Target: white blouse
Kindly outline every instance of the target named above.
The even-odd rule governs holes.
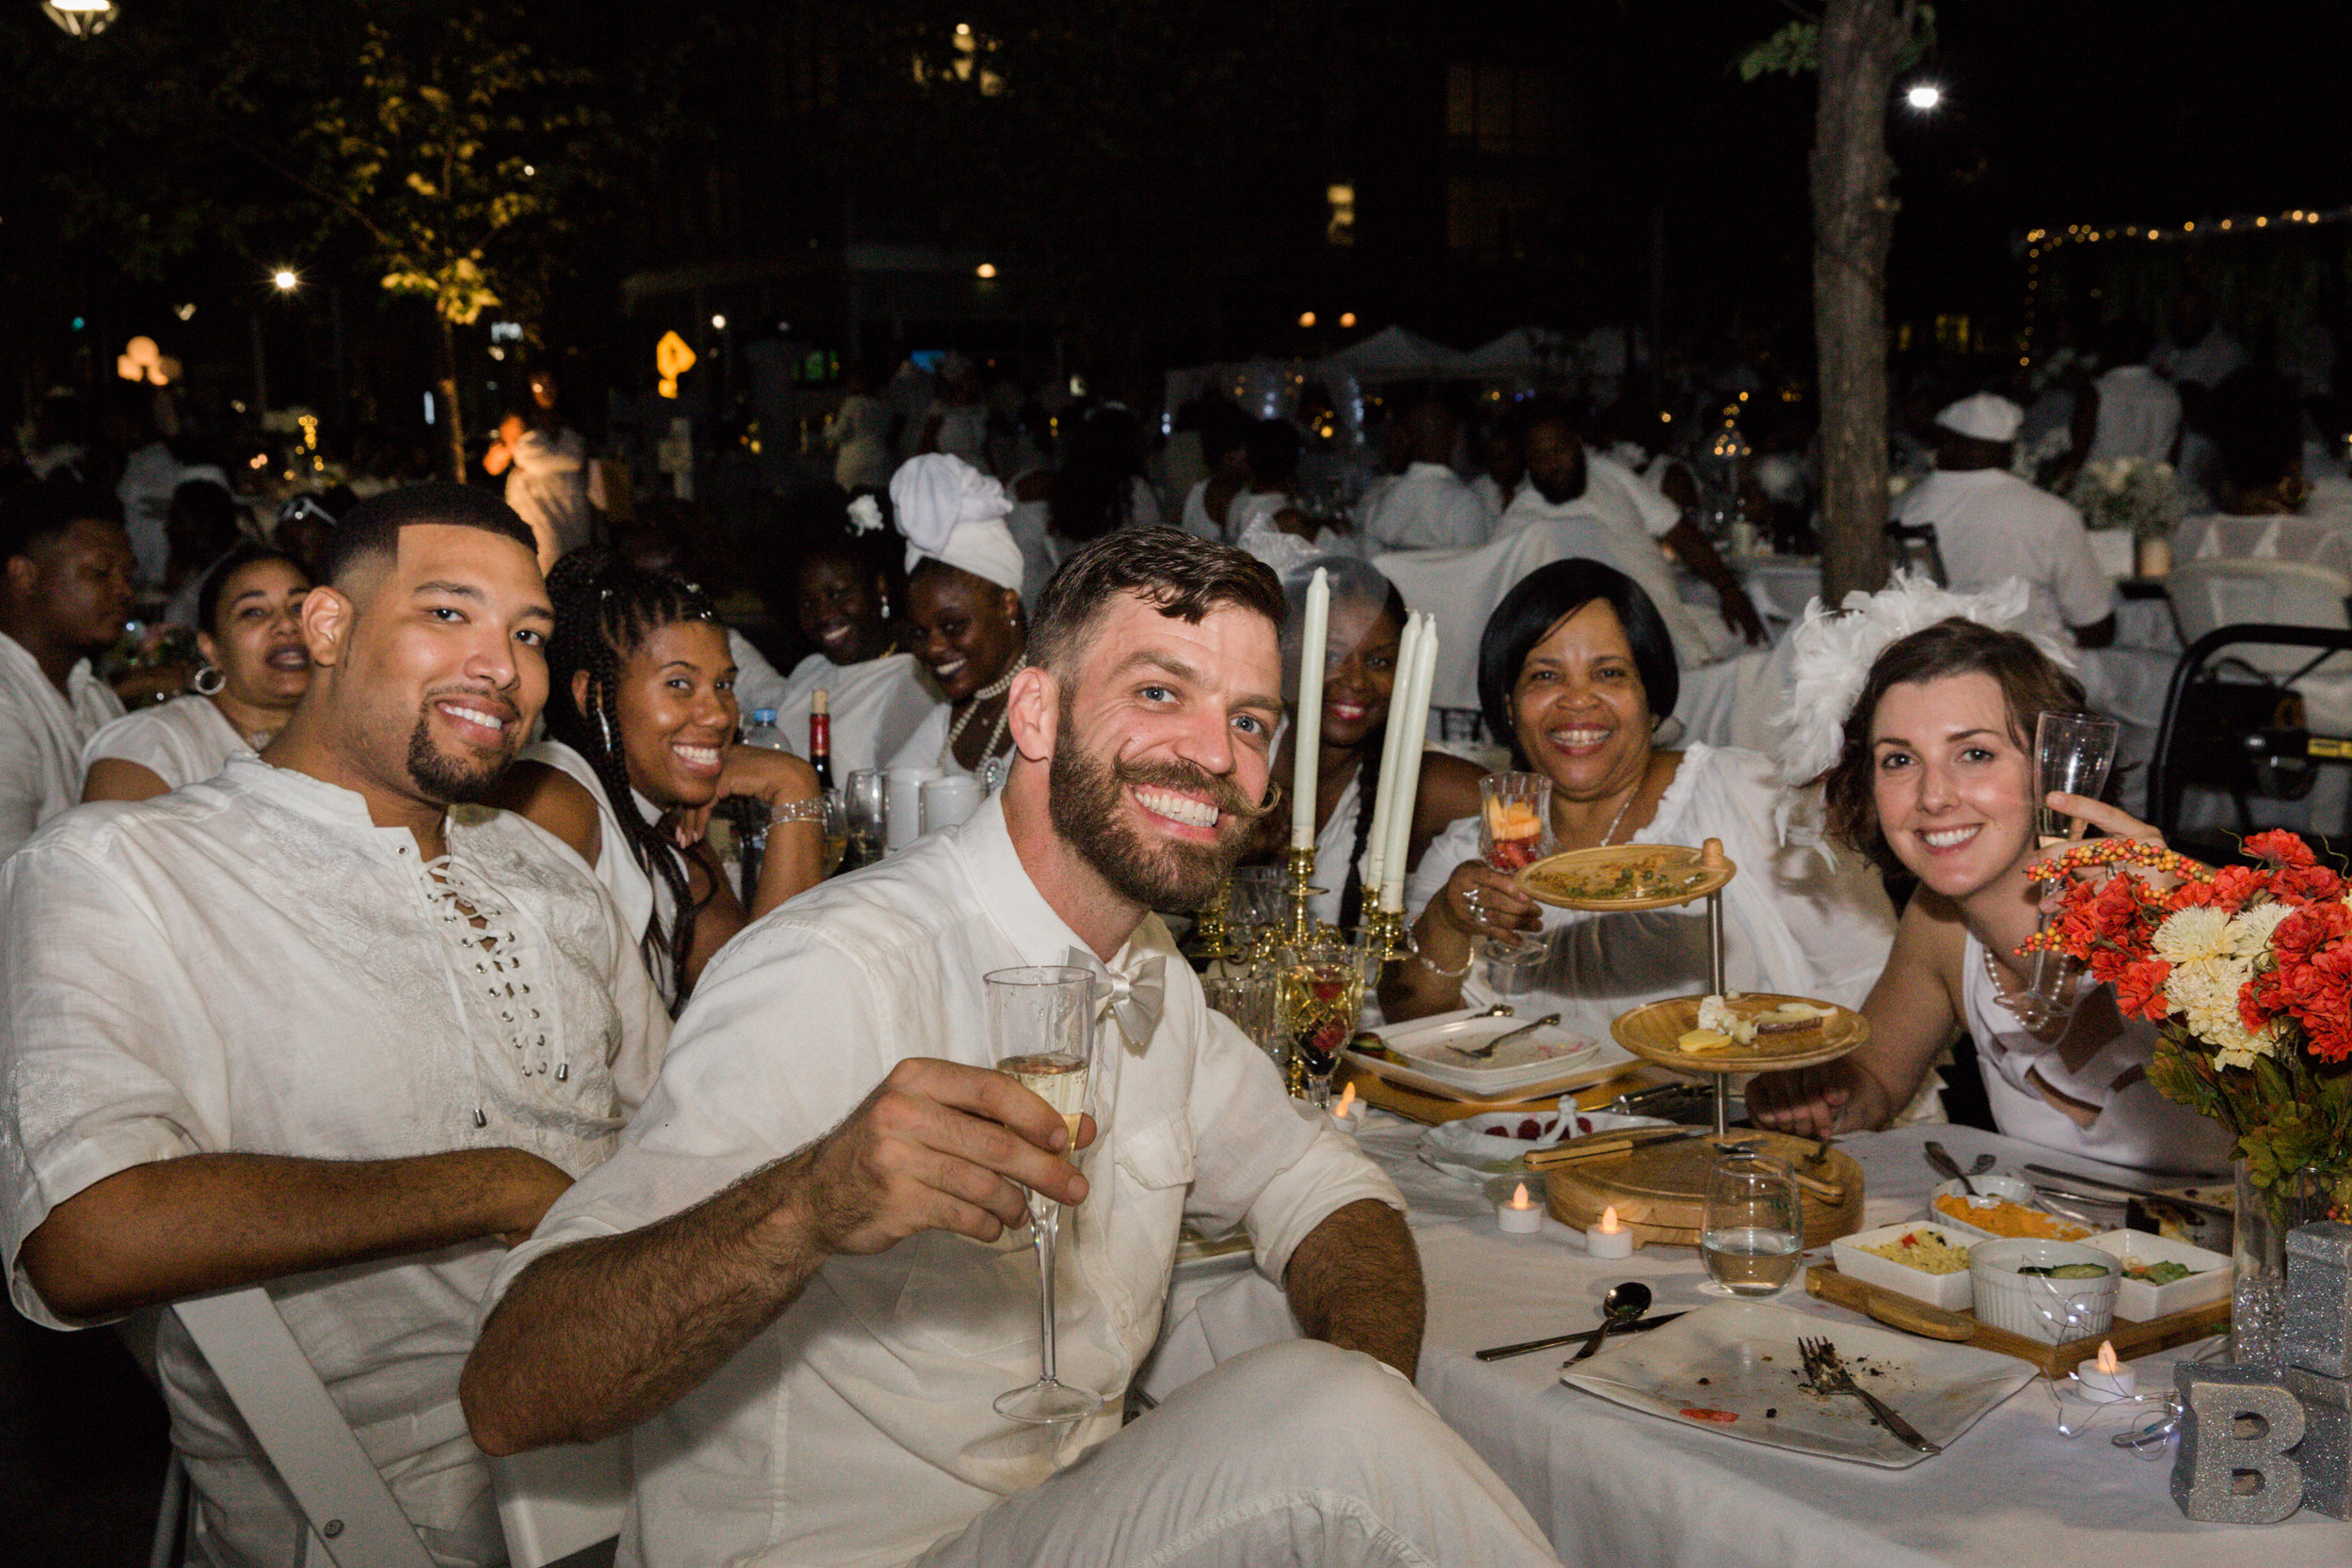
[[[215,776],[231,755],[255,751],[252,739],[240,734],[210,698],[189,693],[154,707],[145,707],[108,723],[92,736],[81,752],[80,767],[85,778],[92,763],[105,757],[133,763],[157,775],[168,791]]]
[[[1739,870],[1723,892],[1725,984],[1734,990],[1781,992],[1859,1007],[1881,974],[1893,940],[1896,917],[1875,872],[1860,855],[1836,855],[1788,828],[1798,800],[1776,784],[1772,761],[1755,752],[1692,744],[1652,817],[1629,842],[1693,846],[1717,837]],[[1536,1000],[1518,1003],[1522,1014],[1560,1010],[1565,1029],[1603,1040],[1617,1015],[1657,999],[1708,993],[1712,988],[1707,901],[1676,908],[1607,915],[1540,907],[1551,957]],[[1416,919],[1460,863],[1479,859],[1478,821],[1473,816],[1454,822],[1428,849],[1407,883],[1406,913]],[[1463,987],[1463,1006],[1479,1007],[1498,1000],[1477,965]]]

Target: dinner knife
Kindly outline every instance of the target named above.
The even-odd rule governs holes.
[[[2233,1211],[2224,1206],[2154,1190],[2127,1185],[2083,1174],[2038,1164],[2029,1164],[2026,1167],[2028,1171],[2061,1181],[2125,1195],[2142,1199],[2176,1204],[2190,1209],[2217,1214],[2233,1215]]]
[[[1592,1330],[1580,1331],[1535,1340],[1481,1350],[1475,1353],[1475,1358],[1484,1361],[1499,1360],[1591,1338],[1602,1331],[1597,1327]],[[1641,1333],[1671,1322],[1685,1314],[1678,1311],[1642,1318],[1631,1323],[1616,1325],[1612,1332],[1617,1335]]]

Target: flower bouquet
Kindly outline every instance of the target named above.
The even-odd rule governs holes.
[[[2112,984],[2122,1012],[2157,1024],[2160,1040],[2147,1073],[2159,1093],[2225,1125],[2235,1136],[2239,1193],[2239,1317],[2269,1318],[2283,1306],[2280,1244],[2295,1224],[2352,1216],[2352,880],[2322,864],[2298,835],[2273,830],[2246,839],[2245,848],[2266,864],[2215,869],[2134,839],[2106,839],[2077,846],[2050,863],[2048,873],[2068,878],[2057,914],[2027,946],[2055,947],[2087,963],[2093,979]],[[2097,884],[2071,878],[2075,871],[2122,862],[2171,873],[2181,879],[2168,889],[2129,874]]]
[[[2127,531],[2138,539],[2169,539],[2183,518],[2183,505],[2173,468],[2169,464],[2128,456],[2085,464],[2066,498],[2081,511],[2086,528],[2091,531]]]

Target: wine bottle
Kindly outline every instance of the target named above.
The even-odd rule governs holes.
[[[828,794],[835,788],[831,760],[829,694],[823,688],[812,692],[809,723],[809,757],[819,791]]]

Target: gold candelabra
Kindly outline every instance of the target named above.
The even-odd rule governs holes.
[[[1369,981],[1375,980],[1385,964],[1404,959],[1411,950],[1403,910],[1374,909],[1365,912],[1360,928],[1363,958]]]
[[[1313,896],[1320,890],[1315,887],[1316,851],[1312,846],[1291,847],[1288,856],[1288,868],[1292,879],[1291,945],[1294,952],[1305,952],[1312,945],[1317,935],[1317,927],[1312,909]]]

